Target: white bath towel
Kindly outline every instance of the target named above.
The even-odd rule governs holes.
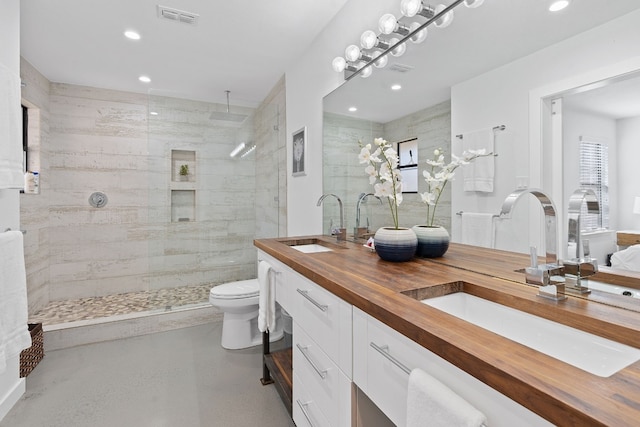
[[[16,356],[23,350],[31,346],[31,339],[27,324],[28,318],[26,276],[24,259],[23,238],[22,233],[18,231],[0,232],[0,374],[6,370],[6,360]]]
[[[260,261],[258,267],[259,297],[258,328],[260,332],[273,331],[275,327],[275,292],[273,280],[273,271],[270,264],[265,261]]]
[[[420,369],[413,369],[409,378],[407,405],[407,420],[406,427],[478,427],[487,424],[485,415],[443,384]]]
[[[490,248],[494,247],[495,242],[494,235],[495,237],[494,227],[493,214],[483,213],[471,213],[463,212],[461,219],[461,243],[466,244]]]
[[[0,189],[20,189],[24,188],[24,176],[22,166],[22,162],[23,154],[22,150],[21,113],[20,77],[0,63],[0,91],[3,95],[0,98]]]
[[[476,159],[469,164],[463,167],[463,187],[464,191],[493,192],[494,184],[494,173],[495,165],[494,156],[489,156]],[[468,133],[463,135],[462,145],[464,151],[469,150],[474,150],[485,149],[487,154],[494,152],[494,133],[493,129],[487,129]]]

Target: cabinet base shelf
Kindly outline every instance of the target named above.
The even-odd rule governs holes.
[[[264,363],[268,368],[277,391],[290,415],[292,414],[292,382],[293,378],[292,361],[292,349],[290,348],[289,348],[264,355]]]

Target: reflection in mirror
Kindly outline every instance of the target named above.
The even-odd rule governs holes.
[[[575,182],[566,181],[566,189],[556,191],[556,185],[565,186],[565,180],[561,178],[564,162],[578,162],[576,153],[557,157],[548,140],[548,118],[538,117],[536,123],[545,125],[545,129],[530,121],[537,108],[529,106],[531,94],[540,87],[551,86],[574,89],[589,82],[573,75],[587,75],[606,66],[629,70],[629,59],[640,57],[640,37],[637,30],[640,4],[632,0],[616,1],[603,8],[602,3],[594,0],[575,2],[560,14],[553,15],[536,2],[526,2],[515,7],[509,2],[487,2],[478,9],[457,8],[454,22],[446,29],[429,28],[429,37],[420,46],[410,45],[403,57],[390,57],[387,67],[375,70],[368,79],[354,77],[324,99],[323,173],[324,191],[337,193],[345,202],[347,229],[352,231],[358,194],[372,192],[363,166],[358,163],[358,141],[371,142],[376,136],[395,142],[416,138],[420,155],[418,170],[418,192],[425,191],[421,172],[436,147],[459,155],[461,141],[451,135],[465,134],[503,124],[508,127],[497,142],[496,175],[493,193],[464,192],[461,176],[454,180],[446,201],[438,207],[437,223],[449,229],[453,242],[461,242],[460,217],[451,212],[497,213],[505,196],[517,188],[537,187],[549,192],[564,216],[568,195],[580,186]],[[529,246],[538,246],[539,253],[545,253],[537,216],[522,205],[522,212],[515,212],[513,221],[496,221],[496,248],[527,253]],[[611,201],[609,214],[616,222],[610,223],[609,244],[619,229],[640,230],[640,218],[633,217],[630,205],[634,195],[621,197],[622,184],[611,181],[616,166],[610,165],[610,190],[621,203]],[[418,194],[406,194],[400,209],[400,225],[411,226],[425,222],[426,210]],[[389,210],[370,202],[361,214],[364,222],[369,221],[371,231],[390,223]],[[592,254],[619,250],[616,244],[601,249],[595,237],[583,234],[583,239],[589,240]],[[324,231],[337,217],[337,208],[327,204],[324,211]],[[567,232],[564,217],[561,233],[566,248]],[[638,278],[633,277],[628,284],[640,287]],[[599,134],[583,131],[584,135],[595,139]],[[391,85],[400,85],[403,89],[392,91]],[[349,113],[348,107],[358,107],[357,111]],[[638,158],[636,150],[628,158]],[[617,158],[623,156],[618,147]],[[580,83],[571,86],[572,79]],[[562,95],[576,94],[580,90]]]

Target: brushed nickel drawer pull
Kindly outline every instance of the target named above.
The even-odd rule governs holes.
[[[307,406],[312,402],[310,401],[304,403],[302,402],[298,399],[296,399],[296,401],[306,419],[311,427],[315,427],[306,409],[306,405]]]
[[[317,373],[323,380],[325,379],[327,374],[327,370],[322,370],[317,367],[317,366],[310,357],[307,352],[308,347],[303,347],[299,344],[295,344],[305,358]]]
[[[379,346],[373,342],[370,342],[370,346],[373,348],[386,358],[391,362],[398,367],[407,374],[411,374],[411,370],[402,363],[397,359],[389,354],[389,345]]]
[[[328,308],[328,305],[324,305],[319,303],[309,296],[307,290],[302,290],[298,288],[296,291],[302,295],[315,306],[323,312],[326,312]]]

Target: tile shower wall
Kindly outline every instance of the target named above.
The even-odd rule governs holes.
[[[255,152],[256,160],[256,223],[255,238],[265,238],[283,236],[287,235],[287,228],[286,214],[287,210],[286,189],[286,137],[286,96],[285,77],[283,76],[276,84],[256,111],[254,123],[255,131],[255,137],[258,147]]]
[[[29,108],[29,119],[28,123],[29,145],[28,169],[40,172],[40,194],[20,194],[20,206],[21,228],[26,230],[24,241],[25,259],[27,275],[29,314],[35,313],[46,305],[49,301],[49,255],[51,246],[49,236],[49,206],[50,188],[49,159],[49,81],[25,60],[21,58],[20,71],[21,79],[24,85],[22,89],[22,103]]]
[[[447,101],[398,119],[382,124],[329,113],[324,114],[323,136],[324,146],[324,178],[323,187],[325,193],[335,193],[343,200],[348,234],[352,232],[355,224],[357,198],[359,194],[373,192],[373,188],[368,181],[368,177],[364,171],[365,166],[358,162],[358,140],[368,143],[373,143],[373,137],[383,137],[391,142],[414,138],[418,138],[418,192],[426,192],[426,184],[422,176],[422,170],[426,168],[425,160],[432,157],[435,148],[442,148],[449,153],[451,145],[451,103]],[[410,227],[417,224],[424,224],[426,220],[426,209],[419,194],[405,193],[399,211],[400,225]],[[366,203],[361,206],[361,226],[366,226],[366,217],[370,222],[370,229],[373,233],[379,227],[392,224],[387,201],[383,200],[382,206],[374,199],[368,198]],[[450,230],[451,225],[450,188],[446,187],[439,204],[435,222]],[[339,214],[336,203],[330,199],[325,199],[323,232],[328,233],[330,217],[334,228],[338,223]]]
[[[255,253],[251,244],[254,230],[255,169],[253,160],[235,164],[229,160],[229,152],[241,138],[252,138],[252,109],[242,110],[250,116],[241,127],[209,120],[211,110],[220,106],[200,102],[52,83],[50,97],[50,159],[49,234],[51,242],[49,291],[51,301],[225,281],[252,277],[255,273]],[[171,222],[170,192],[171,174],[170,153],[172,149],[195,151],[197,160],[196,193],[196,221],[185,223]],[[95,190],[105,193],[109,199],[107,206],[99,209],[89,206],[88,198]],[[158,116],[147,116],[148,107],[158,112]]]

